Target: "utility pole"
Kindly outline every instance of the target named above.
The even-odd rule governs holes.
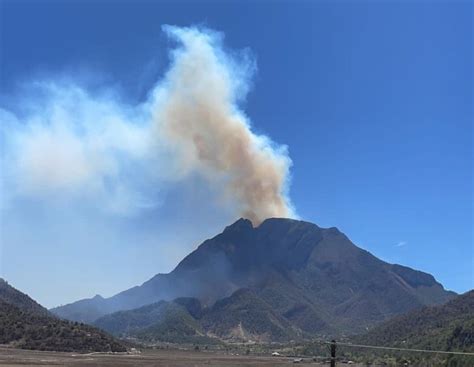
[[[336,341],[334,340],[332,340],[330,345],[331,359],[330,366],[332,367],[336,367]]]

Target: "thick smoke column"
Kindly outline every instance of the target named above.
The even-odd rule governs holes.
[[[2,139],[6,141],[2,162],[8,173],[2,177],[2,191],[13,188],[9,194],[35,196],[61,193],[81,197],[101,197],[106,206],[123,212],[133,208],[156,205],[149,192],[150,182],[159,188],[197,175],[206,180],[223,203],[232,207],[236,214],[251,219],[256,225],[268,217],[290,217],[295,215],[287,195],[291,162],[285,146],[277,146],[268,137],[252,133],[248,119],[238,106],[246,96],[255,65],[248,53],[230,54],[223,51],[221,34],[197,28],[168,27],[164,28],[166,33],[179,43],[172,53],[171,65],[163,80],[157,83],[146,102],[136,107],[125,106],[109,97],[94,97],[77,86],[63,86],[50,82],[43,85],[50,99],[36,107],[32,115],[19,119],[12,113],[0,109],[0,116],[5,123]],[[148,184],[137,183],[136,176]]]
[[[285,195],[291,161],[288,157],[284,148],[273,148],[267,137],[255,135],[250,129],[247,119],[237,106],[237,99],[246,92],[248,81],[248,73],[252,71],[253,63],[236,64],[224,54],[218,44],[219,40],[218,36],[207,33],[202,33],[195,29],[180,29],[168,26],[167,32],[182,43],[182,48],[175,51],[173,67],[168,73],[164,88],[159,96],[155,117],[168,141],[177,146],[178,153],[183,166],[197,171],[211,181],[215,181],[216,176],[223,176],[225,194],[237,202],[241,215],[252,220],[256,224],[269,217],[285,217],[292,216],[292,211]]]

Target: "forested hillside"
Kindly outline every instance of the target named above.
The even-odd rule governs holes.
[[[474,352],[474,291],[469,291],[443,305],[426,307],[394,318],[374,328],[364,335],[358,336],[354,340],[363,344],[410,348],[450,351]],[[442,361],[446,360],[450,366],[474,366],[474,357],[467,357],[438,355],[429,358]]]
[[[94,327],[76,322],[62,320],[52,315],[44,308],[29,297],[11,286],[6,281],[0,280],[0,344],[7,344],[11,346],[26,349],[32,349],[53,351],[88,352],[96,351],[107,352],[123,352],[127,349],[123,344],[104,332]]]

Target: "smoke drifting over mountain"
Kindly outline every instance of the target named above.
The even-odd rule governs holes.
[[[48,81],[34,84],[43,92],[40,101],[28,101],[28,113],[17,113],[1,110],[0,116],[3,121],[2,138],[5,148],[1,158],[4,171],[1,190],[11,199],[18,197],[65,197],[91,200],[107,210],[128,214],[141,209],[159,205],[161,189],[197,176],[207,182],[216,198],[223,206],[230,207],[236,216],[247,217],[257,224],[268,217],[291,217],[295,215],[288,195],[290,161],[286,147],[274,144],[268,137],[255,134],[251,129],[249,121],[239,106],[248,91],[251,78],[255,70],[255,63],[247,52],[227,54],[222,46],[222,35],[211,31],[195,28],[181,28],[166,26],[163,30],[179,44],[171,53],[171,64],[165,76],[155,86],[144,103],[137,106],[129,106],[112,97],[113,93],[93,95],[83,88],[74,85]]]

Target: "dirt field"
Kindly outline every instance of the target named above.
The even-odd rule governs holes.
[[[142,367],[146,366],[173,367],[229,366],[258,367],[276,367],[293,365],[293,358],[279,357],[235,356],[212,352],[203,352],[171,350],[147,350],[138,355],[130,355],[84,354],[49,352],[29,351],[0,347],[0,366],[67,366],[90,367],[102,366],[119,367]],[[300,365],[323,366],[314,362],[309,359],[305,359]]]

